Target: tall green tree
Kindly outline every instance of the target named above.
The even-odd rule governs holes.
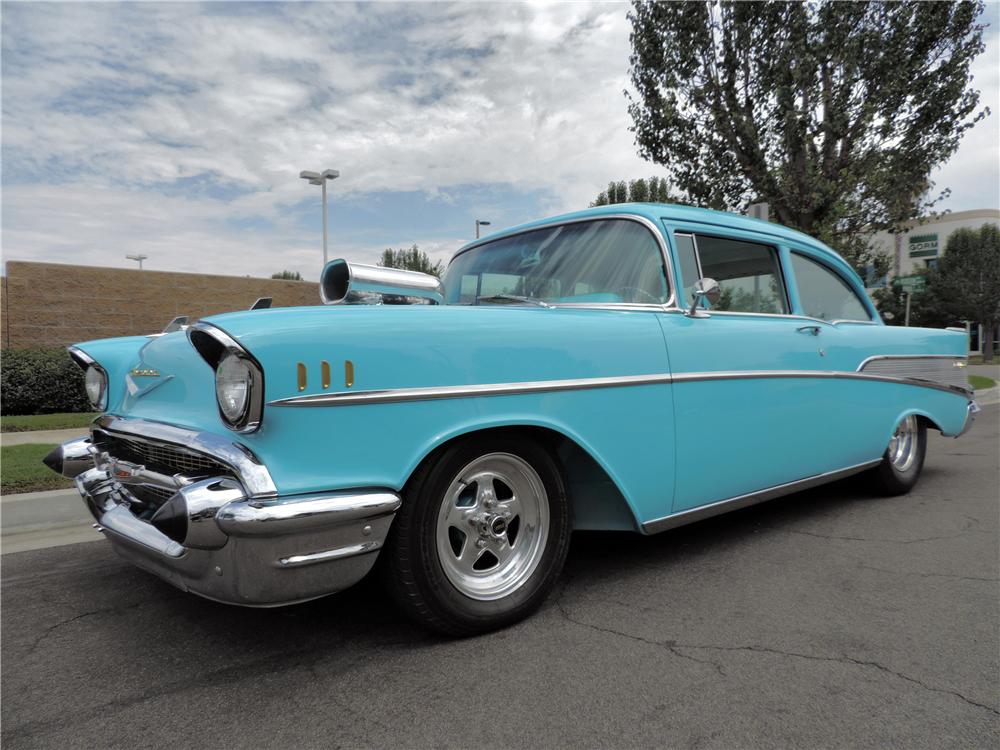
[[[441,261],[432,261],[424,251],[419,250],[418,245],[414,244],[409,249],[394,249],[388,248],[384,250],[378,265],[385,267],[416,271],[440,277],[444,269]]]
[[[302,279],[301,273],[296,271],[282,270],[282,271],[271,275],[272,279],[301,281]]]
[[[608,205],[629,202],[646,202],[669,203],[677,202],[670,192],[669,184],[666,178],[655,177],[642,178],[628,182],[622,181],[610,182],[607,189],[599,193],[596,199],[589,205],[594,206]]]
[[[1000,227],[996,224],[984,224],[977,230],[963,228],[955,231],[949,237],[937,267],[928,274],[928,290],[955,321],[970,320],[983,326],[982,346],[984,361],[992,361],[994,345],[994,331],[1000,320]]]
[[[863,238],[880,229],[892,229],[924,213],[948,191],[933,194],[929,173],[955,152],[964,133],[989,112],[978,109],[979,93],[971,87],[970,63],[983,50],[980,2],[704,2],[656,3],[633,0],[630,73],[637,96],[629,96],[629,108],[640,156],[667,168],[675,185],[690,203],[739,212],[752,202],[767,201],[774,219],[824,240],[843,254],[861,271],[872,261],[880,274],[888,260],[872,251]]]

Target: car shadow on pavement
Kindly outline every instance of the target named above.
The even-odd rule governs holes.
[[[253,609],[215,603],[190,594],[180,594],[167,584],[123,563],[118,575],[143,579],[157,610],[182,625],[159,637],[158,648],[190,656],[191,627],[203,633],[214,649],[230,650],[235,653],[259,652],[262,657],[299,654],[319,657],[350,641],[353,650],[366,641],[375,649],[431,646],[447,640],[410,623],[392,602],[377,569],[358,584],[342,592],[303,604],[263,609]],[[575,532],[566,569],[556,595],[578,582],[593,587],[608,586],[610,595],[633,577],[648,575],[651,567],[668,577],[673,567],[712,552],[745,543],[751,535],[782,532],[783,527],[849,512],[850,506],[879,500],[853,480],[849,479],[652,536],[643,536],[628,532]]]

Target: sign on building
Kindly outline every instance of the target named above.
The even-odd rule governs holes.
[[[937,257],[939,253],[938,238],[938,234],[927,234],[923,235],[912,235],[908,237],[909,245],[909,257],[914,258]]]

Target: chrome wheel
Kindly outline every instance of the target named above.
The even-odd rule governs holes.
[[[549,529],[549,504],[544,484],[536,471],[523,459],[508,453],[491,453],[479,457],[463,468],[448,487],[438,513],[436,545],[441,566],[447,578],[462,594],[476,600],[495,600],[506,596],[519,588],[535,571],[544,552]]]
[[[887,453],[890,462],[897,471],[905,473],[913,464],[918,452],[918,424],[916,416],[910,414],[900,422],[890,440]]]

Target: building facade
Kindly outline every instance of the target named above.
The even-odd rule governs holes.
[[[905,287],[907,283],[923,281],[916,276],[918,271],[934,267],[945,252],[948,239],[954,231],[964,228],[977,230],[984,224],[992,223],[1000,225],[1000,209],[978,209],[945,214],[937,219],[909,222],[902,233],[879,232],[872,237],[872,243],[881,252],[890,258],[890,272],[878,280],[869,280],[870,288],[883,287],[890,283],[902,283]],[[981,353],[983,337],[981,327],[970,322],[965,323],[970,335],[970,353]],[[1000,329],[994,334],[994,341],[1000,340]]]

